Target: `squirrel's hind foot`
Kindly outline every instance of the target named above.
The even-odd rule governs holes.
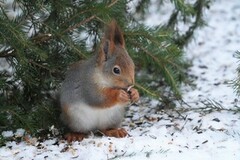
[[[127,131],[123,128],[119,128],[115,129],[112,129],[101,131],[105,136],[111,137],[122,138],[127,136],[128,135]]]
[[[67,141],[69,143],[73,141],[82,141],[86,136],[86,134],[73,132],[74,133],[67,133],[64,137]]]

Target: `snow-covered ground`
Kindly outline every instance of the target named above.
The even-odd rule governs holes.
[[[187,51],[187,56],[189,59],[193,59],[193,66],[190,70],[190,74],[197,77],[196,82],[197,85],[195,90],[185,87],[183,88],[184,98],[192,107],[193,105],[189,102],[197,102],[208,99],[218,102],[226,108],[231,108],[239,103],[237,98],[232,87],[231,86],[231,81],[236,78],[237,59],[233,55],[237,52],[235,51],[240,51],[240,4],[238,0],[233,0],[227,1],[221,0],[217,0],[211,8],[206,17],[206,21],[208,26],[196,33],[195,37],[195,41],[188,46]],[[199,108],[199,104],[195,106]]]
[[[141,159],[188,160],[196,159],[203,160],[240,160],[240,113],[226,110],[217,111],[207,108],[207,103],[211,102],[215,103],[216,108],[221,107],[234,110],[236,106],[240,107],[240,103],[234,93],[232,88],[229,84],[230,80],[234,79],[236,75],[237,61],[233,56],[236,50],[240,50],[240,5],[239,0],[216,0],[213,6],[206,13],[206,17],[208,25],[196,33],[195,40],[190,44],[186,50],[188,58],[193,60],[193,65],[190,69],[189,74],[196,78],[196,88],[194,89],[184,85],[182,89],[184,101],[194,109],[185,104],[178,106],[176,110],[160,110],[156,100],[150,100],[139,105],[130,107],[123,125],[129,132],[130,136],[126,138],[118,139],[105,137],[91,136],[81,142],[75,142],[72,144],[67,144],[64,140],[50,139],[43,142],[39,142],[34,138],[28,138],[22,142],[7,142],[5,147],[0,148],[0,160],[4,160],[21,159],[25,160],[60,159],[102,160],[111,159],[130,159],[143,160]],[[19,136],[23,134],[24,130],[18,130],[16,133],[8,132],[1,133],[5,136],[11,136],[15,134]],[[207,109],[195,109],[200,107]]]

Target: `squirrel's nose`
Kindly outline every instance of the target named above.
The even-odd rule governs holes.
[[[128,87],[133,86],[135,82],[134,79],[135,78],[132,78],[128,80]]]
[[[132,81],[132,85],[134,85],[135,84],[135,80],[133,76]]]
[[[127,88],[133,86],[135,83],[134,78],[129,78],[124,80],[125,84],[126,89]]]

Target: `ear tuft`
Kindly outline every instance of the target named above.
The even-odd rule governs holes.
[[[123,35],[115,20],[112,20],[106,27],[105,34],[102,40],[101,47],[99,48],[101,48],[98,52],[97,62],[99,65],[103,63],[101,62],[107,61],[109,57],[110,57],[114,54],[114,50],[116,47],[116,45],[121,45],[119,46],[125,47],[125,44]]]
[[[116,45],[120,45],[124,47],[125,45],[125,43],[122,31],[121,30],[117,24],[115,20],[112,20],[109,25],[108,25],[106,30],[105,33],[105,38],[109,40],[110,42],[115,44]]]

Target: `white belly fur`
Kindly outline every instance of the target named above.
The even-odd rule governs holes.
[[[121,105],[117,105],[109,108],[102,108],[92,107],[87,105],[83,103],[79,103],[71,106],[70,105],[68,110],[67,115],[62,114],[62,118],[63,120],[70,129],[75,132],[88,133],[86,132],[97,130],[103,130],[105,129],[119,127],[119,126],[123,119],[124,115],[125,108]],[[65,116],[67,117],[69,118],[65,118]]]

